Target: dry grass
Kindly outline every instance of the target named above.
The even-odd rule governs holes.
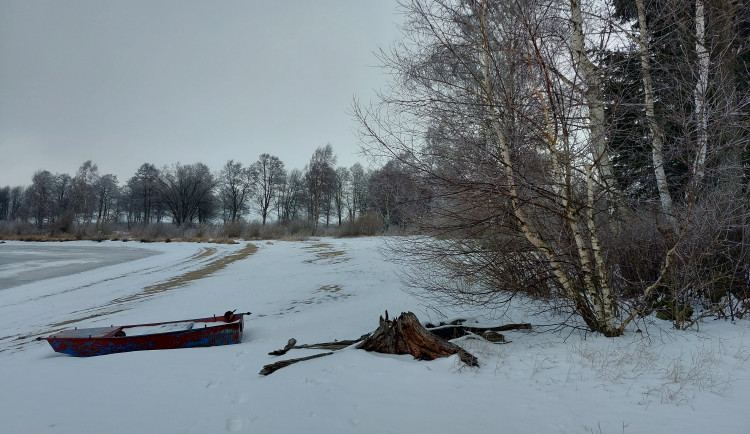
[[[252,244],[247,244],[244,248],[233,254],[222,257],[210,262],[201,268],[187,272],[181,275],[176,276],[168,281],[145,287],[142,292],[125,297],[118,298],[112,302],[114,304],[119,303],[123,303],[139,299],[170,290],[187,284],[193,281],[198,280],[214,273],[224,268],[232,263],[245,258],[257,251],[257,247]],[[208,248],[191,259],[198,259],[207,257],[213,255],[217,249]]]
[[[327,243],[321,243],[319,242],[305,247],[305,249],[311,250],[315,250],[315,258],[304,261],[306,263],[313,263],[319,261],[331,260],[335,263],[347,261],[350,258],[342,257],[346,252],[339,250],[334,250],[332,245]]]
[[[332,284],[334,285],[326,285],[322,286],[315,291],[318,292],[325,292],[334,293],[338,292],[342,290],[341,286],[337,284]]]

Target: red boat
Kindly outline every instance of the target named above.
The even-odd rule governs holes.
[[[240,343],[244,324],[243,316],[251,313],[236,313],[229,311],[222,316],[214,316],[205,318],[145,324],[76,329],[66,329],[44,338],[37,338],[37,340],[47,340],[55,351],[75,356],[86,357],[133,351],[170,349],[214,346]]]

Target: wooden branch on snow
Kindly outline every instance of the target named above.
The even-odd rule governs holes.
[[[297,339],[291,338],[283,349],[276,350],[268,353],[270,355],[282,355],[292,349],[326,349],[336,351],[345,348],[363,340],[371,334],[367,333],[357,339],[336,341],[311,344],[296,345]]]
[[[272,364],[266,364],[263,368],[259,373],[261,375],[269,375],[277,370],[290,365],[298,362],[317,358],[333,354],[333,352],[328,352],[300,358],[284,360],[276,362]]]
[[[295,349],[327,349],[335,351],[345,348],[363,340],[370,336],[370,333],[366,333],[357,339],[348,340],[344,340],[329,342],[313,344],[306,344],[294,346]]]
[[[293,349],[296,343],[297,342],[295,338],[291,338],[290,340],[289,338],[287,345],[282,349],[277,350],[267,353],[270,355],[282,355],[289,351],[291,349]]]

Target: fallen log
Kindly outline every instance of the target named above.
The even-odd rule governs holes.
[[[470,333],[481,335],[487,332],[497,332],[524,329],[530,329],[533,327],[528,323],[521,323],[517,324],[510,324],[493,327],[473,327],[461,325],[447,325],[430,328],[428,327],[426,330],[446,340],[454,339],[465,336]]]
[[[389,321],[387,310],[384,318],[380,317],[379,326],[370,336],[357,346],[357,348],[387,354],[409,354],[419,360],[431,360],[456,354],[466,364],[472,366],[480,366],[476,357],[457,345],[449,342],[425,329],[418,320],[415,314],[409,312],[403,313],[396,319]]]
[[[318,354],[311,356],[293,359],[289,359],[280,361],[270,364],[265,365],[259,374],[265,376],[271,374],[277,370],[295,363],[302,361],[309,360],[333,354],[333,352],[324,353]]]

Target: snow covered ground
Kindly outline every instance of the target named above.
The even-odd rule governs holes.
[[[750,321],[702,323],[699,332],[671,332],[665,323],[615,339],[566,333],[506,332],[507,345],[468,340],[458,342],[479,358],[480,368],[463,367],[456,357],[427,362],[407,356],[382,355],[349,348],[324,357],[289,366],[266,377],[257,374],[264,365],[285,358],[303,357],[323,350],[294,350],[278,358],[266,353],[284,346],[292,336],[301,344],[355,338],[376,328],[379,316],[387,309],[391,315],[413,310],[422,322],[446,320],[429,306],[402,291],[394,265],[382,260],[379,238],[323,239],[300,242],[256,242],[257,252],[203,277],[198,270],[246,250],[246,246],[177,243],[153,244],[106,242],[98,246],[111,249],[136,248],[157,251],[156,255],[0,290],[0,433],[193,433],[243,432],[262,433],[662,433],[747,432],[750,426]],[[33,339],[64,328],[138,323],[199,317],[235,309],[254,312],[246,321],[242,344],[220,347],[125,353],[86,359],[55,354],[46,342]],[[440,311],[449,316],[473,316],[486,325],[536,320],[519,307],[491,318],[489,313]],[[76,248],[94,243],[78,242],[64,244]]]

